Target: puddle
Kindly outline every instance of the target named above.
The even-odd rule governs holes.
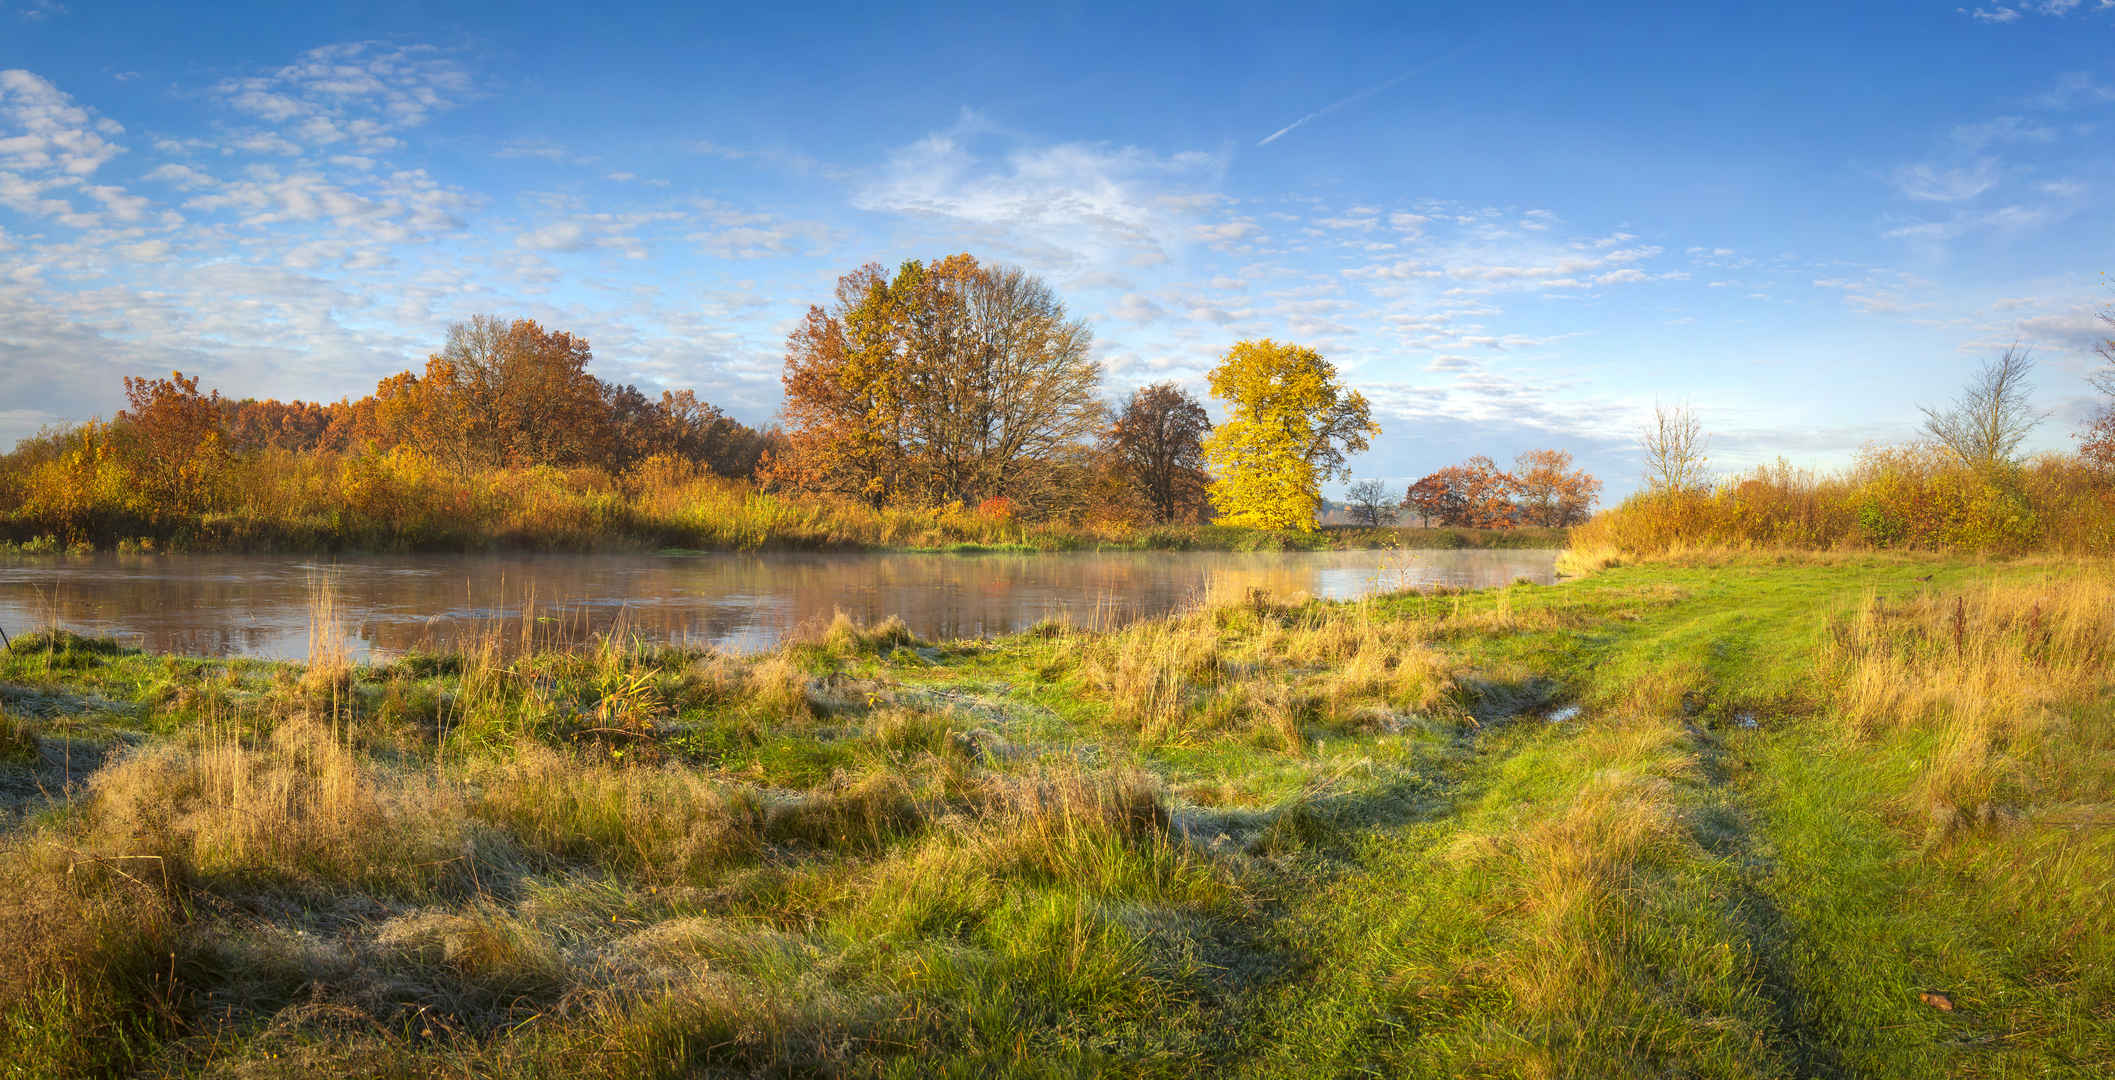
[[[1562,723],[1571,721],[1581,714],[1581,708],[1575,704],[1567,704],[1551,711],[1547,718],[1549,723]]]

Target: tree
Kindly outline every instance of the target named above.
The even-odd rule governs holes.
[[[1371,527],[1394,523],[1398,511],[1383,482],[1376,478],[1351,483],[1346,490],[1346,504],[1353,523]]]
[[[787,443],[772,475],[780,484],[862,497],[878,506],[896,498],[975,505],[999,495],[1044,510],[1070,499],[1085,482],[1086,447],[1103,425],[1098,366],[1090,357],[1091,335],[1083,322],[1070,319],[1047,285],[1015,268],[983,266],[966,253],[932,263],[905,262],[892,278],[871,264],[841,278],[832,307],[814,306],[788,339],[785,372]]]
[[[1584,523],[1601,489],[1601,482],[1582,469],[1572,469],[1573,459],[1569,452],[1554,449],[1524,451],[1516,460],[1516,468],[1512,475],[1517,485],[1517,502],[1523,523],[1545,527],[1561,527]]]
[[[1949,407],[1920,406],[1925,417],[1924,432],[1952,452],[1965,464],[1977,469],[1998,467],[2012,461],[2019,445],[2049,413],[2033,409],[2029,401],[2031,386],[2029,381],[2034,365],[2030,351],[2016,345],[2006,348],[1996,360],[1986,362]]]
[[[1518,524],[1513,498],[1519,487],[1515,478],[1499,469],[1488,456],[1478,455],[1461,464],[1440,469],[1419,480],[1405,495],[1404,506],[1417,511],[1427,525],[1435,522],[1444,526],[1483,528],[1507,528]]]
[[[1641,446],[1645,462],[1645,477],[1648,490],[1657,494],[1680,493],[1703,487],[1708,482],[1705,470],[1708,439],[1693,411],[1687,406],[1668,407],[1656,403],[1652,420],[1641,434]]]
[[[1366,450],[1369,437],[1380,434],[1362,394],[1340,388],[1334,367],[1312,349],[1266,340],[1237,342],[1210,374],[1211,394],[1227,403],[1230,417],[1205,440],[1205,457],[1217,473],[1209,494],[1223,522],[1236,526],[1315,530],[1321,483],[1344,472],[1345,455]]]
[[[1456,511],[1452,491],[1445,476],[1435,473],[1422,478],[1410,486],[1406,492],[1402,503],[1404,510],[1419,514],[1421,527],[1430,527],[1435,521],[1446,522]]]
[[[1113,459],[1119,472],[1136,488],[1154,522],[1197,521],[1205,515],[1208,478],[1204,470],[1203,440],[1213,427],[1205,408],[1196,398],[1170,381],[1139,388],[1132,394],[1104,436],[1104,449]]]
[[[2086,428],[2079,433],[2081,457],[2104,474],[2115,474],[2115,337],[2109,337],[2096,346],[2096,351],[2105,361],[2104,365],[2090,376],[2091,384],[2105,396],[2100,408]],[[2115,329],[2115,308],[2101,313],[2102,322]]]
[[[198,378],[173,371],[168,378],[124,377],[123,384],[129,407],[120,412],[129,462],[138,479],[140,490],[156,512],[194,513],[208,508],[228,456],[224,404],[218,392],[201,393]]]
[[[606,386],[585,370],[592,357],[588,341],[563,331],[546,331],[532,320],[478,315],[450,327],[440,366],[429,364],[429,379],[440,378],[445,384],[435,388],[455,400],[468,455],[482,464],[578,464],[594,458],[605,433],[595,421],[604,419]]]

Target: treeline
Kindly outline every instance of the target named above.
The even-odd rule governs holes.
[[[1348,485],[1345,504],[1354,524],[1377,526],[1415,518],[1421,526],[1503,529],[1523,527],[1562,528],[1586,522],[1602,487],[1600,480],[1575,466],[1568,450],[1538,449],[1519,454],[1513,471],[1502,470],[1488,456],[1477,455],[1460,464],[1439,469],[1410,485],[1398,499],[1380,480],[1363,480]]]
[[[1210,377],[1227,419],[1215,427],[1203,402],[1171,382],[1143,387],[1119,402],[1106,401],[1090,333],[1038,279],[962,255],[854,271],[790,333],[785,358],[783,427],[747,427],[686,389],[657,396],[596,377],[587,340],[528,320],[480,316],[456,325],[423,367],[384,378],[370,395],[331,403],[230,398],[184,374],[125,380],[126,407],[113,418],[34,436],[0,459],[0,539],[46,547],[149,542],[188,548],[453,548],[497,545],[578,548],[617,542],[704,547],[1127,543],[1244,546],[1227,528],[1305,534],[1316,529],[1322,489],[1379,431],[1362,396],[1341,386],[1333,366],[1311,349],[1265,340],[1234,344]],[[1445,523],[1498,527],[1542,518],[1447,515]]]
[[[1659,409],[1639,441],[1647,468],[1644,489],[1573,532],[1573,546],[1583,552],[1653,554],[1689,549],[1742,548],[1964,550],[1997,553],[2053,552],[2115,556],[2115,338],[2098,348],[2107,364],[2091,377],[2103,400],[2076,437],[2078,451],[2023,455],[2020,448],[2049,415],[2031,406],[2029,381],[2035,365],[2026,350],[2013,347],[1985,365],[1952,403],[1924,407],[1921,437],[1904,445],[1867,447],[1849,469],[1827,472],[1799,469],[1784,461],[1716,480],[1706,472],[1708,436],[1694,412],[1686,408]],[[2102,317],[2115,327],[2115,312]]]

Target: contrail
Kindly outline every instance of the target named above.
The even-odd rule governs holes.
[[[1303,117],[1260,140],[1256,145],[1260,147],[1269,144],[1300,127],[1312,121],[1351,104],[1361,101],[1393,86],[1408,78],[1417,69],[1413,68],[1381,83],[1337,101]]]

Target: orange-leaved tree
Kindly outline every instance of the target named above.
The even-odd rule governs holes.
[[[123,384],[129,407],[120,412],[127,462],[138,479],[139,493],[148,503],[142,509],[155,514],[188,514],[206,511],[215,500],[228,456],[224,411],[219,392],[201,393],[198,378],[173,371],[169,378],[124,377]]]
[[[1380,434],[1362,394],[1341,388],[1334,366],[1310,348],[1265,339],[1237,342],[1209,375],[1212,394],[1227,404],[1230,416],[1205,441],[1204,452],[1216,475],[1209,494],[1223,524],[1313,531],[1317,526],[1321,483],[1346,471],[1345,455],[1366,450],[1369,438]]]
[[[840,278],[834,305],[813,308],[789,337],[784,371],[786,444],[771,473],[777,484],[862,498],[877,506],[896,500],[974,505],[999,496],[1041,513],[1075,501],[1092,466],[1088,451],[1104,415],[1098,396],[1100,368],[1090,357],[1091,336],[1043,283],[1017,269],[984,265],[963,253],[933,262],[906,261],[892,277],[873,264]]]
[[[1508,528],[1520,523],[1515,498],[1520,485],[1514,476],[1499,469],[1488,456],[1478,455],[1461,464],[1440,469],[1414,483],[1404,497],[1404,505],[1427,522],[1449,526],[1483,528]]]
[[[1517,501],[1521,523],[1546,527],[1563,527],[1585,522],[1602,486],[1601,482],[1583,469],[1573,469],[1573,456],[1568,451],[1553,449],[1528,450],[1519,455],[1512,476],[1517,486]]]

